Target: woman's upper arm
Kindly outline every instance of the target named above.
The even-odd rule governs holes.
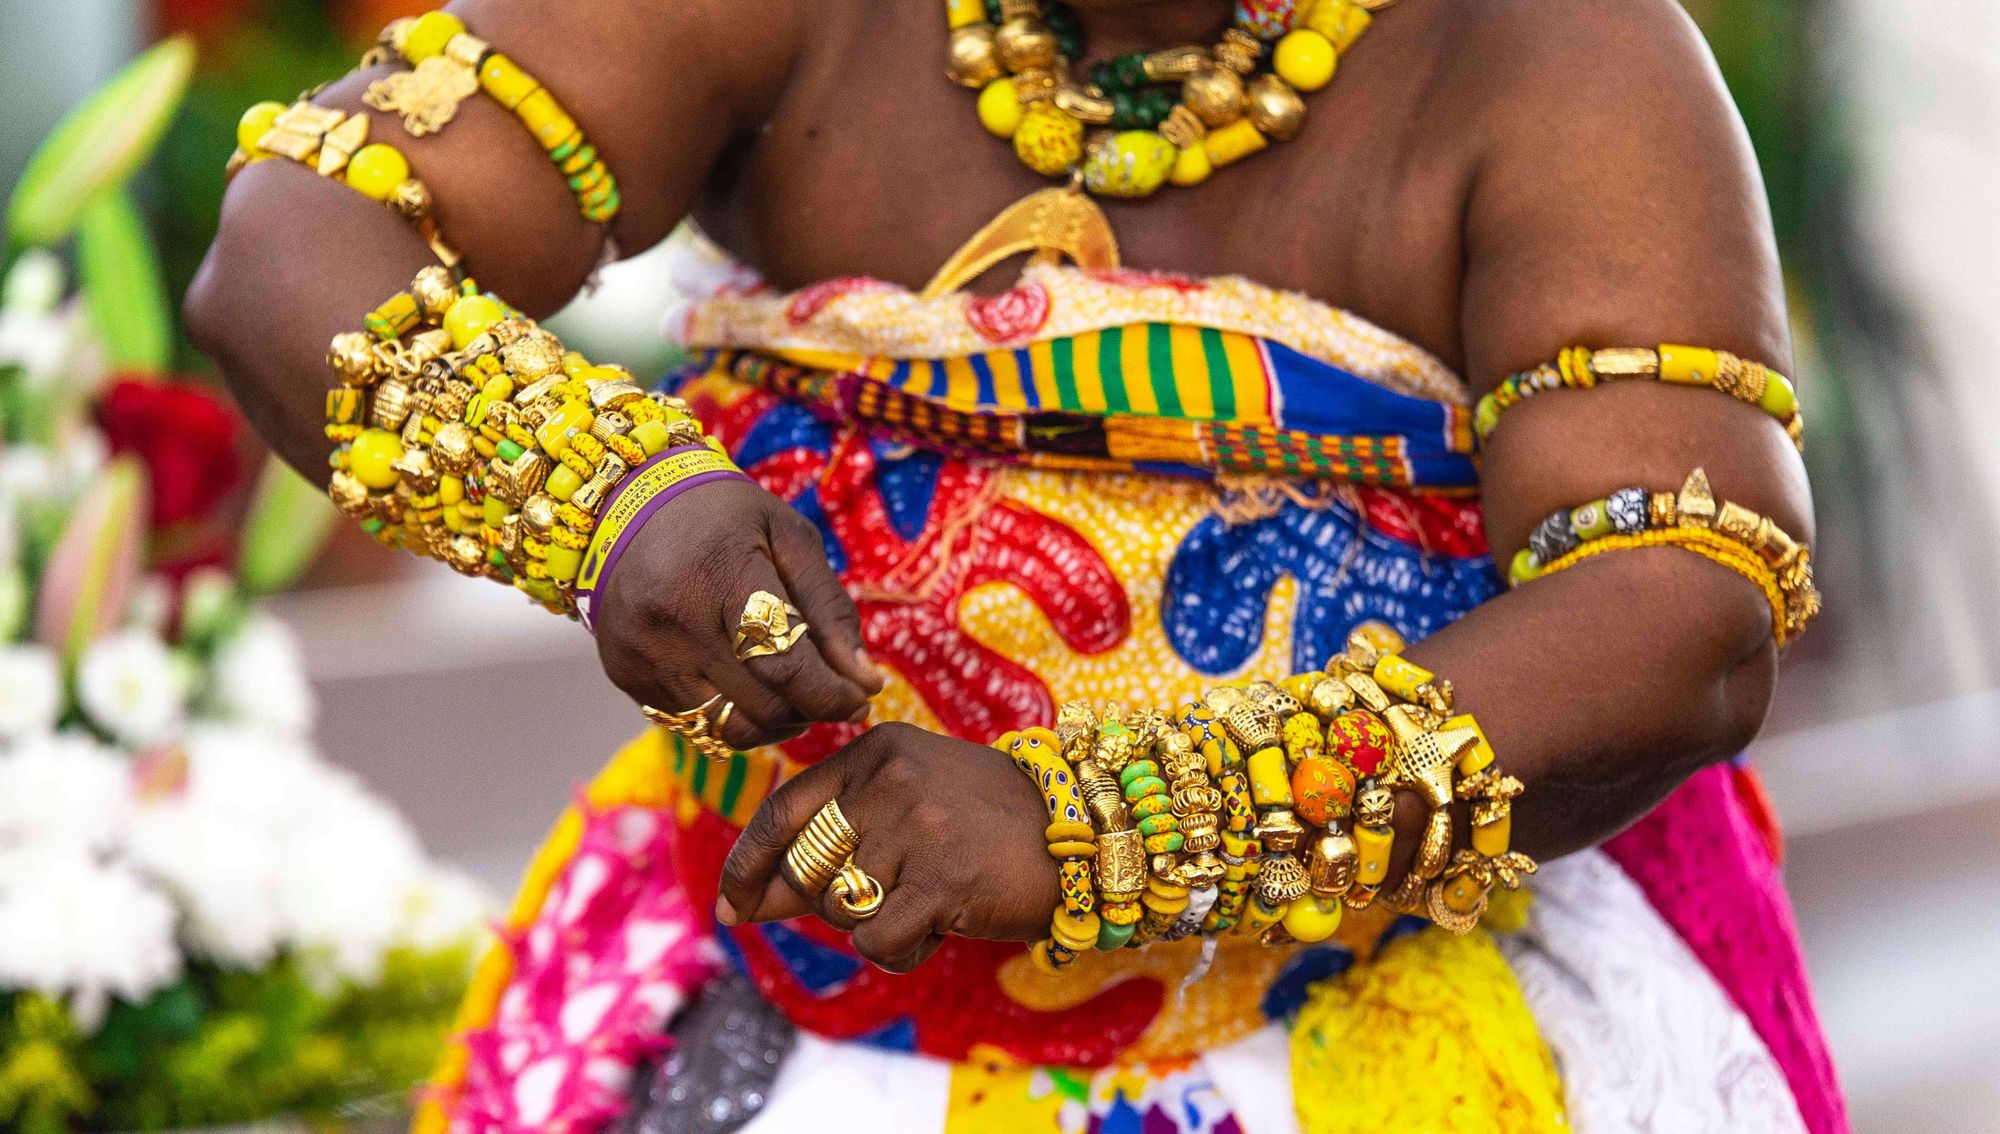
[[[1726,350],[1792,373],[1783,285],[1763,188],[1745,132],[1700,35],[1676,5],[1662,0],[1557,0],[1538,5],[1505,5],[1511,16],[1475,38],[1492,74],[1508,76],[1481,100],[1486,146],[1468,200],[1462,322],[1469,377],[1481,391],[1571,345],[1598,347],[1683,343]],[[1495,555],[1504,564],[1543,516],[1629,485],[1673,489],[1696,466],[1706,467],[1718,494],[1770,515],[1801,540],[1811,539],[1811,507],[1802,464],[1779,423],[1755,408],[1713,391],[1634,382],[1531,398],[1509,409],[1489,441],[1482,474]]]

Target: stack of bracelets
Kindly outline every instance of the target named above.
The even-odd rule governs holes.
[[[743,476],[677,399],[648,393],[622,368],[593,365],[525,317],[433,266],[365,318],[365,331],[341,333],[330,345],[329,364],[341,384],[326,395],[326,436],[336,444],[329,492],[337,505],[383,541],[441,560],[460,572],[508,582],[551,610],[592,621],[596,586],[609,575],[629,535],[672,496],[702,483]]]
[[[1522,785],[1497,767],[1493,750],[1473,716],[1454,713],[1451,685],[1401,656],[1403,641],[1380,623],[1360,627],[1324,671],[1216,689],[1170,714],[1071,703],[1062,707],[1054,727],[1006,734],[995,742],[1042,789],[1049,811],[1048,850],[1059,862],[1062,903],[1033,957],[1047,971],[1064,969],[1083,953],[1228,932],[1270,941],[1320,942],[1334,935],[1345,909],[1380,903],[1392,911],[1422,915],[1456,934],[1475,927],[1495,886],[1513,889],[1536,864],[1510,847],[1512,802]],[[1381,891],[1389,872],[1396,790],[1413,791],[1429,813],[1410,873],[1392,891]],[[1454,847],[1453,801],[1470,805],[1470,846]]]

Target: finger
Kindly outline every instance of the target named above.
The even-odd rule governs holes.
[[[881,911],[873,918],[859,924],[851,934],[851,944],[855,951],[884,970],[896,973],[907,973],[932,954],[942,940],[942,928],[948,921],[948,914],[943,910],[935,893],[904,882],[889,891]]]
[[[780,742],[798,736],[811,723],[798,716],[791,705],[733,659],[711,658],[702,667],[704,677],[734,706],[717,731],[725,742],[740,751]],[[712,722],[717,718],[718,711],[710,714]]]
[[[743,613],[753,594],[761,590],[777,596],[780,600],[797,605],[772,560],[758,554],[745,563],[730,594],[732,600],[720,613],[725,622],[724,636],[731,645],[727,664],[738,668],[783,702],[792,715],[804,721],[843,721],[853,719],[866,708],[868,693],[861,685],[832,668],[817,646],[800,641],[782,653],[741,661],[733,649]],[[801,611],[811,631],[812,617]]]
[[[797,521],[777,524],[772,536],[774,562],[810,627],[809,636],[833,669],[870,695],[881,692],[884,677],[867,657],[857,609],[829,563],[820,534],[810,521],[798,516]]]
[[[787,886],[781,875],[784,851],[817,811],[842,790],[855,760],[841,758],[856,747],[851,745],[839,754],[808,766],[777,788],[757,809],[726,858],[723,869],[718,917],[726,924],[737,924],[758,916],[770,885]],[[810,907],[802,907],[797,913],[810,912]]]

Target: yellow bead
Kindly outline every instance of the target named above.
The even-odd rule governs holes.
[[[1247,117],[1210,132],[1203,143],[1209,161],[1215,167],[1224,167],[1262,151],[1268,146],[1268,140]]]
[[[551,544],[546,560],[550,577],[556,581],[566,583],[575,579],[580,569],[583,552],[555,544]]]
[[[1081,121],[1050,103],[1038,103],[1026,110],[1013,137],[1017,156],[1032,169],[1046,176],[1063,175],[1083,157],[1084,126]]]
[[[955,29],[983,21],[987,18],[983,0],[945,0],[948,27]]]
[[[1690,385],[1713,385],[1718,373],[1719,363],[1715,350],[1675,345],[1661,345],[1659,349],[1659,376],[1662,381]]]
[[[1485,897],[1485,890],[1479,886],[1468,876],[1461,875],[1445,883],[1443,893],[1443,904],[1455,913],[1466,914],[1476,911]]]
[[[1393,842],[1393,829],[1385,828],[1378,830],[1357,825],[1353,832],[1358,861],[1356,879],[1358,884],[1369,886],[1379,886],[1386,879],[1390,864],[1390,854]]]
[[[414,63],[442,54],[446,45],[453,37],[466,31],[464,23],[455,16],[445,11],[438,10],[426,13],[416,18],[409,27],[402,45],[402,53],[407,60]]]
[[[1024,111],[1019,102],[1017,86],[1012,78],[1000,78],[986,85],[981,91],[976,103],[979,121],[992,135],[1004,138],[1014,137],[1023,119]]]
[[[252,106],[242,115],[237,126],[236,137],[238,145],[247,156],[256,157],[260,152],[257,144],[272,127],[277,118],[288,109],[284,104],[273,101],[265,101]]]
[[[1254,938],[1260,937],[1273,926],[1280,923],[1288,910],[1284,907],[1274,907],[1267,905],[1259,898],[1253,898],[1246,906],[1236,932],[1244,936]]]
[[[576,123],[562,108],[551,93],[544,88],[532,92],[514,108],[516,114],[545,151],[554,149],[578,130]]]
[[[545,491],[558,500],[566,502],[585,484],[585,478],[566,466],[559,465],[551,471],[545,486]]]
[[[482,89],[504,107],[514,111],[528,95],[539,89],[538,82],[506,56],[496,52],[488,56],[480,65],[479,78]]]
[[[1338,928],[1344,909],[1341,899],[1311,896],[1291,902],[1281,923],[1287,933],[1300,943],[1315,944],[1329,940]]]
[[[463,479],[457,476],[443,476],[439,482],[439,499],[441,504],[453,508],[465,498],[465,487]]]
[[[1272,747],[1261,750],[1251,756],[1248,763],[1253,803],[1261,807],[1289,807],[1293,801],[1289,775],[1282,749]]]
[[[1482,728],[1471,714],[1462,714],[1447,719],[1443,726],[1444,730],[1469,729],[1477,735],[1477,742],[1463,751],[1458,761],[1458,772],[1461,777],[1472,777],[1493,764],[1497,757]]]
[[[1510,585],[1517,586],[1532,581],[1540,576],[1541,568],[1535,563],[1532,550],[1523,547],[1515,555],[1510,565],[1509,576]]]
[[[1317,0],[1304,22],[1307,27],[1327,38],[1338,53],[1344,53],[1372,22],[1372,15],[1352,0]]]
[[[451,333],[454,349],[462,350],[492,326],[502,321],[506,316],[505,310],[498,301],[483,295],[461,297],[446,313],[443,320],[444,329]]]
[[[586,404],[579,402],[568,402],[557,408],[535,433],[536,440],[542,449],[551,456],[560,459],[569,446],[571,436],[587,431],[594,420],[594,415]]]
[[[1511,843],[1511,813],[1493,822],[1473,827],[1471,837],[1473,849],[1479,853],[1491,857],[1498,857],[1508,853]]]
[[[670,441],[668,428],[662,422],[652,421],[636,425],[629,434],[632,440],[640,445],[646,456],[650,457],[664,450]]]
[[[410,167],[403,155],[391,146],[379,143],[365,146],[350,158],[346,172],[346,183],[369,198],[379,201],[386,201],[399,185],[410,177]]]
[[[445,507],[441,512],[440,519],[449,531],[461,534],[470,534],[476,531],[478,527],[477,521],[464,515],[457,506]]]
[[[1274,52],[1273,65],[1279,77],[1301,92],[1316,91],[1326,86],[1335,75],[1339,55],[1330,39],[1318,32],[1303,28],[1289,33],[1280,40]]]
[[[367,429],[351,446],[348,452],[349,473],[370,489],[385,490],[394,488],[401,476],[393,466],[403,455],[404,447],[398,434],[383,429]]]
[[[1791,382],[1781,374],[1772,371],[1767,374],[1766,386],[1758,404],[1767,412],[1781,420],[1790,418],[1797,409],[1796,391]]]
[[[1198,143],[1180,149],[1175,164],[1169,175],[1170,182],[1177,186],[1188,187],[1200,184],[1211,176],[1214,166],[1203,144]]]
[[[1420,687],[1435,680],[1435,674],[1397,655],[1388,655],[1379,660],[1373,672],[1374,679],[1383,689],[1405,701],[1418,702]]]
[[[1177,149],[1161,135],[1151,130],[1132,130],[1119,133],[1092,149],[1084,165],[1084,185],[1092,192],[1107,196],[1123,198],[1141,198],[1152,195],[1164,184],[1178,157]]]

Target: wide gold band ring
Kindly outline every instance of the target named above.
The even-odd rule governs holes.
[[[741,661],[785,653],[793,647],[809,628],[798,609],[771,592],[759,590],[750,596],[739,619],[735,641],[735,654]]]
[[[860,841],[859,835],[845,817],[836,801],[829,800],[812,818],[787,849],[784,862],[802,888],[816,896],[825,891],[843,867],[847,866]]]

